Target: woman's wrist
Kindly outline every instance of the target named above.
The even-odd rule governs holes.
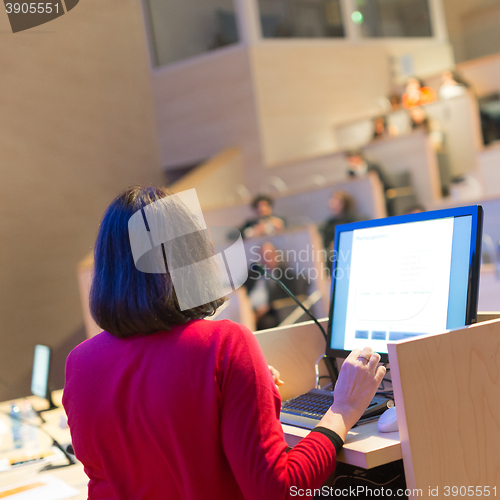
[[[349,420],[343,411],[339,411],[332,406],[330,408],[320,421],[318,425],[330,429],[336,433],[343,441],[345,441],[347,434],[352,426],[349,426]]]

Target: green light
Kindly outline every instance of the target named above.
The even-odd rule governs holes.
[[[363,16],[361,12],[357,11],[356,11],[352,13],[351,18],[353,22],[357,24],[361,24],[363,21]]]

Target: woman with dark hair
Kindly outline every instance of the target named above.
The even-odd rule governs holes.
[[[380,357],[368,348],[353,351],[344,364],[335,391],[335,402],[316,428],[288,453],[279,419],[280,401],[279,394],[253,333],[242,326],[229,321],[209,321],[202,319],[214,313],[224,300],[218,298],[186,310],[182,305],[184,292],[179,285],[191,287],[192,293],[201,297],[212,297],[221,290],[214,257],[203,227],[181,200],[161,189],[133,187],[112,201],[104,216],[95,245],[95,268],[90,304],[93,317],[105,331],[81,344],[70,353],[66,366],[66,382],[63,400],[77,458],[82,462],[89,477],[89,499],[159,500],[194,500],[285,499],[292,496],[291,486],[302,488],[318,488],[334,470],[336,455],[348,431],[363,413],[385,373],[385,368],[377,367]],[[196,267],[203,256],[206,266],[200,274]],[[135,238],[141,233],[146,239]]]

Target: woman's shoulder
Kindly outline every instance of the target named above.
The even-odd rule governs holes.
[[[117,337],[115,337],[106,331],[102,331],[102,332],[92,337],[85,340],[72,349],[69,355],[69,357],[81,355],[91,352],[95,352],[95,351],[111,341]]]
[[[217,333],[224,336],[231,335],[243,335],[252,334],[252,332],[246,327],[233,321],[226,319],[219,320],[206,318],[204,319],[194,320],[190,322],[189,327],[203,330],[208,333]]]

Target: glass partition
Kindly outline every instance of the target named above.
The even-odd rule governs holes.
[[[263,38],[317,38],[344,37],[344,29],[342,18],[340,0],[258,0],[262,33]]]
[[[233,0],[144,0],[148,19],[150,38],[154,61],[157,66],[162,66],[177,61],[183,60],[225,46],[238,43],[239,35],[237,19]]]
[[[354,0],[355,10],[351,16],[353,22],[360,25],[362,37],[432,37],[432,32],[431,19],[428,0]]]

